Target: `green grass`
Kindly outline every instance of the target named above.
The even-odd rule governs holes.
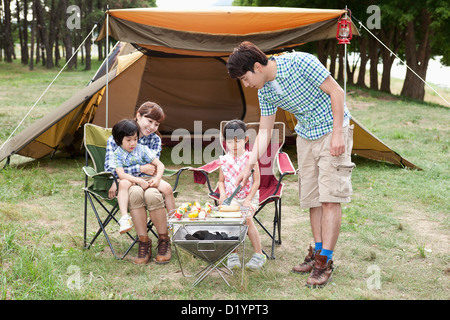
[[[450,109],[436,104],[413,101],[350,86],[347,102],[353,116],[390,147],[423,170],[403,169],[388,163],[372,161],[359,157],[352,158],[357,166],[352,177],[354,192],[351,203],[343,205],[342,227],[334,257],[337,267],[331,283],[321,291],[305,288],[306,276],[290,273],[291,268],[303,260],[308,245],[313,242],[307,212],[298,208],[297,176],[287,176],[283,197],[282,244],[276,247],[276,260],[270,260],[261,273],[245,273],[242,285],[240,273],[228,278],[233,287],[229,287],[216,275],[207,278],[196,287],[192,287],[192,278],[183,277],[175,253],[169,265],[161,266],[151,263],[145,266],[135,266],[130,262],[137,253],[136,246],[123,261],[114,259],[105,240],[101,237],[90,250],[83,249],[83,191],[84,177],[81,169],[84,164],[84,158],[69,158],[58,152],[53,159],[34,160],[18,156],[13,156],[10,167],[0,171],[0,299],[12,300],[89,299],[112,300],[164,299],[191,300],[204,299],[225,300],[244,299],[255,300],[341,299],[348,300],[384,299],[449,299],[449,224],[450,137],[449,133]],[[0,63],[0,144],[5,140],[59,70],[39,69],[32,73],[16,62],[12,64]],[[64,72],[23,126],[52,110],[86,84],[95,72]],[[206,200],[206,186],[193,184],[191,173],[181,176],[179,201]],[[183,266],[188,273],[195,273],[205,263],[183,252]],[[126,238],[113,232],[112,240],[120,253],[127,247]],[[260,213],[264,222],[270,226],[272,218],[272,206]],[[170,162],[171,147],[164,147],[162,161],[169,167],[174,167]],[[90,236],[99,227],[90,213],[88,228]],[[286,150],[296,166],[295,146],[286,146]],[[261,232],[264,249],[270,250],[270,239]],[[245,252],[248,260],[253,252],[247,239]]]

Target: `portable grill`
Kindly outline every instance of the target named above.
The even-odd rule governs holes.
[[[173,233],[172,240],[183,276],[190,277],[190,275],[185,274],[178,250],[178,247],[199,258],[208,263],[206,267],[199,271],[195,276],[199,276],[192,285],[196,286],[215,269],[225,282],[230,286],[223,274],[234,274],[223,262],[230,253],[242,244],[243,246],[243,252],[245,252],[245,238],[247,233],[248,227],[245,223],[248,207],[241,207],[242,217],[236,218],[215,218],[193,219],[177,219],[169,218],[169,224]],[[193,236],[199,232],[207,232],[211,235],[216,235],[218,239],[198,239]],[[242,260],[242,266],[244,261],[244,253]],[[174,232],[175,226],[178,227]]]

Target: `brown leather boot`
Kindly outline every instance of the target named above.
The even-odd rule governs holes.
[[[147,264],[151,257],[151,239],[146,235],[144,236],[139,236],[139,241],[138,254],[137,258],[134,259],[133,263],[139,265],[143,264]]]
[[[300,264],[295,266],[292,268],[292,272],[297,273],[309,273],[312,271],[314,264],[315,258],[315,254],[313,249],[311,245],[310,244],[308,254],[305,258],[303,263]]]
[[[333,262],[330,258],[327,264],[327,256],[322,255],[316,254],[314,267],[307,281],[306,285],[310,288],[317,288],[315,287],[321,288],[325,286],[332,278],[332,273],[334,269]]]
[[[156,257],[155,262],[158,264],[165,264],[169,262],[171,258],[171,246],[170,239],[167,234],[159,234],[158,245],[157,244],[158,253]]]

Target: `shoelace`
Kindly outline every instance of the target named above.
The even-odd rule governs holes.
[[[170,239],[160,239],[158,242],[158,255],[165,255],[167,252],[169,248]]]
[[[138,248],[138,257],[140,258],[144,258],[149,252],[150,242],[140,242],[140,244]]]
[[[320,268],[314,267],[312,273],[311,277],[316,278],[317,278],[321,277],[323,273],[327,270],[328,266],[327,264],[324,268]],[[334,266],[330,265],[330,269],[333,269],[333,267]]]

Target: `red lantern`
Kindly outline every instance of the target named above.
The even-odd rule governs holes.
[[[347,18],[347,13],[345,13],[345,17],[340,16],[338,22],[336,37],[338,41],[338,44],[350,44],[350,40],[352,39],[351,16],[351,13],[349,9],[348,11],[349,15]]]

